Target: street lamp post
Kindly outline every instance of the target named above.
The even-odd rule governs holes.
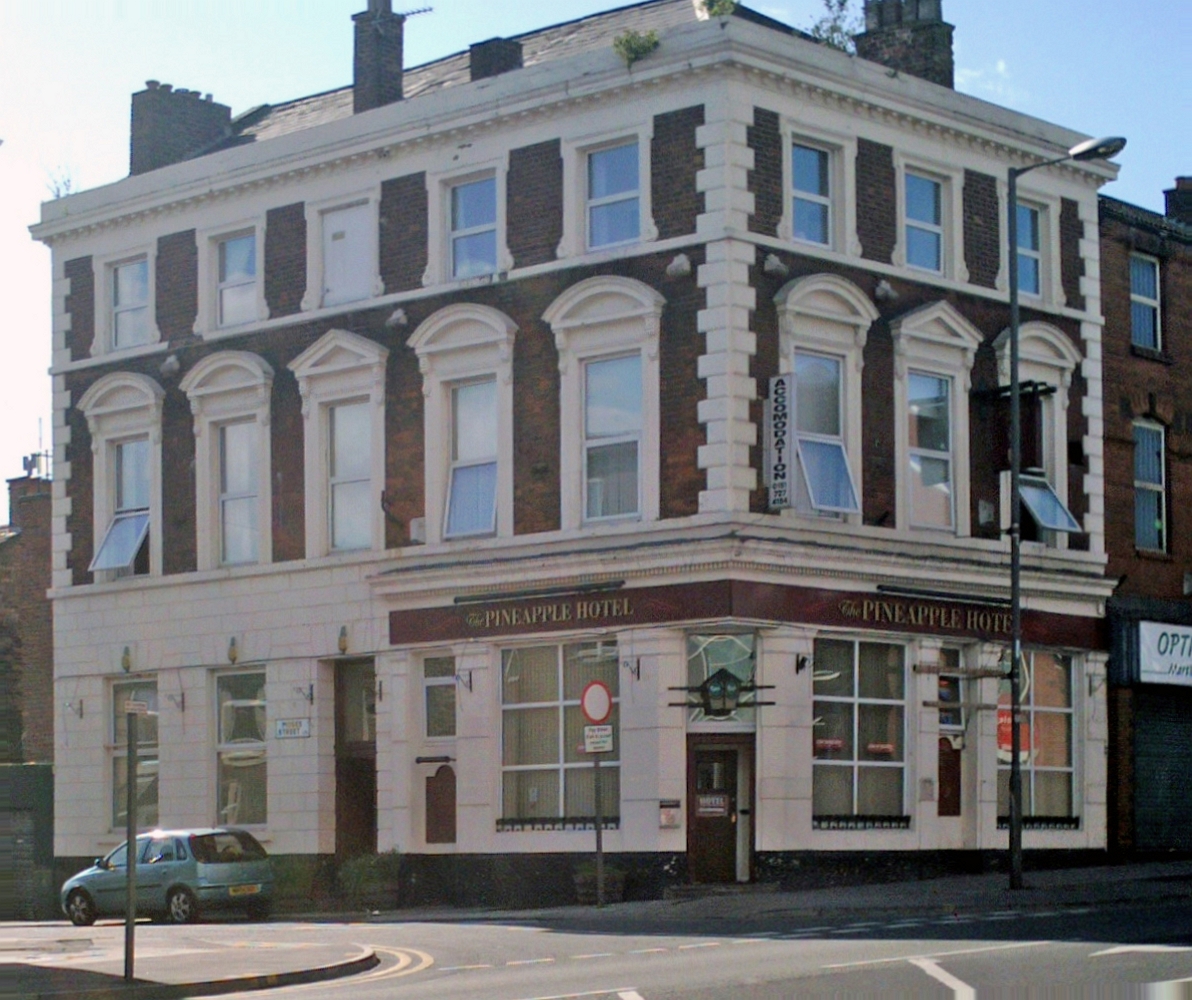
[[[1022,793],[1020,715],[1022,644],[1021,567],[1021,421],[1019,355],[1019,323],[1017,177],[1036,169],[1072,160],[1079,161],[1106,159],[1116,155],[1125,147],[1127,141],[1119,136],[1085,141],[1071,148],[1066,155],[1024,167],[1009,167],[1008,172],[1008,214],[1007,227],[1009,248],[1008,263],[1010,306],[1010,425],[1011,447],[1011,506],[1009,531],[1011,540],[1011,660],[1009,672],[1011,704],[1010,812],[1009,823],[1010,889],[1023,888],[1022,823]]]

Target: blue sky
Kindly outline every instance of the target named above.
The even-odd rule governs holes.
[[[207,93],[238,113],[260,103],[277,102],[345,85],[351,80],[351,15],[367,7],[365,0],[12,0],[0,6],[0,222],[0,294],[5,304],[0,371],[0,479],[20,475],[22,456],[38,449],[39,419],[45,448],[50,447],[50,271],[48,250],[31,241],[27,232],[57,178],[80,190],[117,180],[127,173],[130,95],[151,78]],[[1124,134],[1130,143],[1120,158],[1121,176],[1105,193],[1158,211],[1177,174],[1192,174],[1192,1],[1182,0],[944,0],[944,17],[954,25],[958,90],[1091,134]],[[398,11],[433,3],[435,11],[412,18],[406,25],[406,64],[414,65],[466,48],[471,42],[518,33],[618,6],[617,0],[503,0],[394,0]],[[750,0],[753,8],[797,27],[808,28],[822,12],[822,0]],[[7,491],[0,491],[0,525],[7,521]]]

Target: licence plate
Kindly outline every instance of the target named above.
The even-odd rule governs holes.
[[[229,889],[229,896],[242,896],[256,894],[260,892],[261,886],[258,884],[253,884],[249,885],[243,885],[231,886]]]

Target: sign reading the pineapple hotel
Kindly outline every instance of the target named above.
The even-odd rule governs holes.
[[[1192,686],[1192,627],[1142,621],[1139,625],[1140,681],[1144,683],[1173,684]]]
[[[733,619],[832,626],[861,630],[949,635],[1006,641],[1010,632],[1010,611],[1002,605],[843,592],[734,580],[722,580],[643,588],[615,586],[609,589],[478,601],[462,600],[451,606],[390,611],[389,619],[390,642],[395,645],[592,629],[620,629],[644,625]],[[1034,611],[1023,612],[1025,641],[1092,649],[1104,648],[1098,620]]]

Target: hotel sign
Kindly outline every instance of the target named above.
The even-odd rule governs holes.
[[[1174,684],[1192,687],[1192,627],[1142,621],[1139,625],[1140,673],[1139,680],[1143,683]]]
[[[597,624],[634,617],[631,598],[627,596],[613,598],[596,596],[572,598],[528,605],[500,606],[484,606],[464,611],[464,620],[469,628],[480,630],[511,627],[532,629],[542,625]]]
[[[934,631],[975,633],[990,635],[1009,635],[1012,627],[1010,610],[978,605],[969,607],[937,601],[918,601],[895,598],[859,598],[842,600],[839,605],[840,612],[846,619],[881,626],[905,626]]]
[[[793,378],[787,374],[770,378],[769,395],[765,409],[765,427],[766,455],[765,482],[769,489],[768,506],[772,511],[792,507],[791,487],[793,464],[791,450],[791,427],[790,400]]]

